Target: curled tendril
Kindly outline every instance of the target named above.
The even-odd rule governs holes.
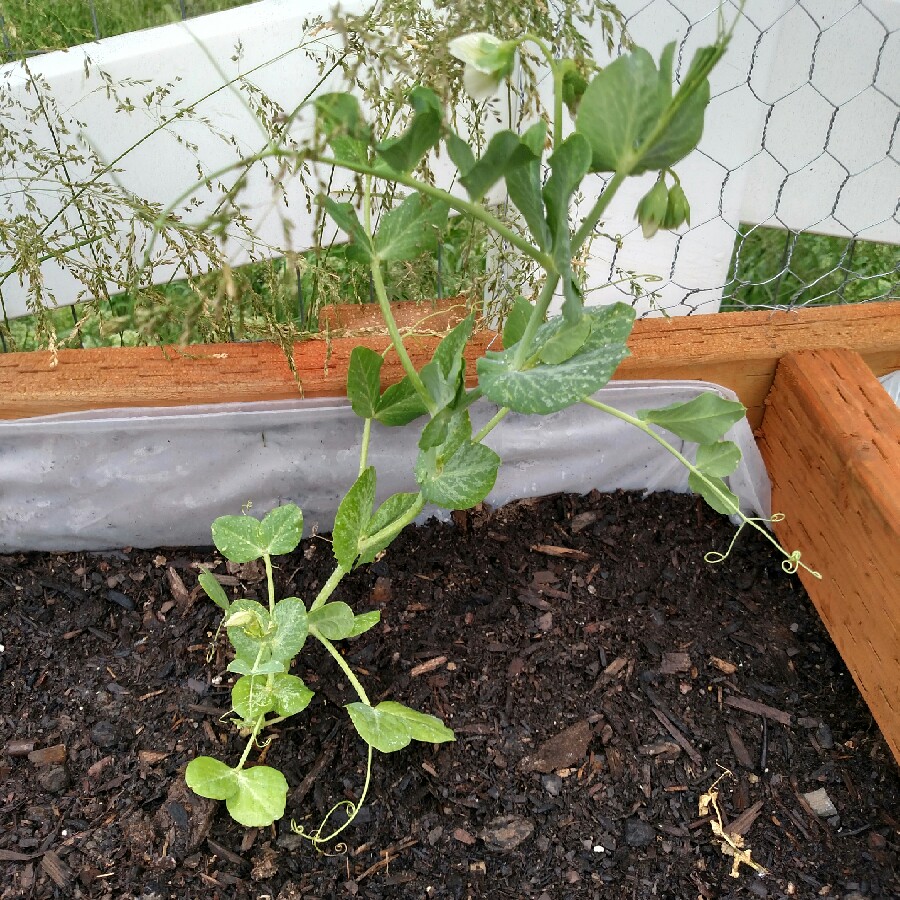
[[[725,553],[717,551],[709,551],[704,554],[704,560],[709,564],[719,564],[728,559],[742,531],[747,524],[754,523],[768,524],[781,522],[785,519],[785,515],[779,512],[773,514],[770,518],[756,517],[745,517],[735,533]],[[795,574],[802,568],[814,577],[821,580],[823,575],[801,561],[801,551],[797,550],[789,553],[773,540],[778,548],[787,557],[781,563],[782,570],[788,574]]]
[[[328,812],[316,830],[312,832],[307,832],[304,827],[292,820],[291,825],[292,831],[311,843],[318,853],[328,856],[338,856],[346,853],[347,845],[343,842],[337,844],[332,852],[328,853],[321,847],[330,842],[345,828],[351,823],[358,813],[362,805],[362,801],[356,804],[349,800],[342,800],[333,806]],[[322,832],[335,812],[341,808],[347,808],[347,821],[326,837],[322,837]]]

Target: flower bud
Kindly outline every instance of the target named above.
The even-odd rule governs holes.
[[[639,202],[635,215],[641,226],[644,238],[648,239],[654,236],[665,219],[667,210],[669,193],[666,188],[664,180],[661,176],[648,193]]]
[[[680,184],[676,182],[669,190],[666,213],[662,223],[663,228],[669,230],[678,228],[685,223],[690,224],[690,207],[688,201]]]
[[[496,91],[503,79],[512,73],[517,45],[517,41],[503,41],[487,32],[477,32],[461,36],[451,41],[448,46],[451,55],[464,63],[463,79],[466,90],[474,100],[484,100],[490,98]]]

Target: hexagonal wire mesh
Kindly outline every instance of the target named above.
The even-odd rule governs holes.
[[[748,62],[745,71],[718,72],[707,121],[714,121],[718,128],[705,136],[695,155],[708,161],[706,178],[721,183],[717,204],[699,217],[673,241],[671,262],[658,290],[664,293],[666,307],[679,306],[683,312],[710,311],[721,296],[723,309],[786,307],[900,298],[900,50],[900,4],[892,0],[791,0],[787,2],[749,3],[735,36],[736,58]],[[709,21],[711,3],[651,0],[627,15],[628,29],[640,44],[642,32],[655,29],[681,34],[679,71],[689,63],[693,32]],[[716,282],[714,271],[679,265],[682,253],[696,254],[691,235],[728,225],[734,245],[724,278]],[[752,118],[759,120],[755,133],[735,138],[736,132]],[[705,240],[714,246],[722,238],[713,236]]]
[[[889,0],[748,0],[725,65],[715,74],[708,120],[717,126],[708,129],[698,150],[678,167],[693,205],[693,223],[678,234],[663,235],[646,245],[631,217],[634,205],[604,227],[621,239],[608,256],[591,261],[591,283],[604,284],[626,273],[653,273],[659,279],[647,287],[659,298],[640,310],[657,306],[676,313],[757,307],[793,307],[811,304],[900,298],[900,157],[900,2]],[[637,43],[658,49],[661,37],[678,36],[678,72],[685,71],[695,47],[710,41],[719,5],[718,0],[622,0],[628,30]],[[110,34],[109,0],[72,0],[89,18],[90,37]],[[246,0],[209,0],[204,5],[178,0],[180,17],[240,4]],[[0,38],[9,51],[11,36],[0,17]],[[730,14],[736,14],[736,0],[724,0]]]

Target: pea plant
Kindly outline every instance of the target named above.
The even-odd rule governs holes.
[[[356,816],[369,785],[373,751],[395,752],[415,740],[433,744],[453,740],[453,733],[434,717],[389,700],[374,705],[334,642],[353,639],[379,622],[379,612],[356,613],[331,597],[346,573],[373,560],[429,503],[447,510],[468,509],[483,500],[493,487],[502,459],[483,442],[508,413],[549,414],[579,403],[629,422],[675,455],[688,469],[690,486],[714,509],[758,530],[784,555],[788,572],[801,565],[799,551],[785,552],[760,521],[746,516],[724,479],[738,468],[741,453],[724,435],[746,412],[741,404],[707,392],[686,403],[628,414],[594,397],[628,354],[626,343],[636,314],[628,303],[586,307],[577,271],[585,246],[619,187],[630,177],[657,172],[657,180],[635,211],[646,237],[689,221],[690,207],[672,167],[694,149],[701,137],[710,90],[708,76],[726,49],[731,33],[721,21],[717,43],[698,51],[677,88],[673,84],[674,42],[664,49],[657,63],[645,49],[635,48],[602,69],[584,70],[531,34],[507,41],[482,32],[452,40],[449,52],[462,61],[465,86],[475,98],[487,98],[512,74],[521,45],[537,46],[553,78],[552,121],[537,120],[520,134],[506,129],[492,135],[480,156],[450,125],[436,93],[421,84],[408,93],[409,115],[400,133],[375,135],[354,95],[336,92],[315,98],[316,135],[300,158],[275,145],[265,155],[342,168],[358,175],[358,203],[321,195],[323,209],[347,236],[353,256],[369,266],[373,290],[406,376],[382,392],[379,384],[383,356],[362,346],[352,351],[346,390],[354,412],[363,420],[359,475],[338,507],[333,532],[334,571],[310,605],[293,596],[275,602],[271,557],[293,551],[302,536],[302,514],[294,505],[274,509],[260,521],[247,515],[222,517],[213,524],[213,539],[224,557],[238,563],[262,558],[268,578],[269,608],[246,598],[230,604],[211,573],[200,577],[205,590],[225,611],[224,625],[236,656],[227,668],[240,676],[231,693],[237,724],[249,734],[247,748],[236,766],[202,756],[187,766],[187,783],[202,796],[225,800],[231,816],[246,826],[264,826],[283,816],[288,786],[282,774],[265,765],[245,766],[262,730],[304,710],[313,694],[289,669],[309,636],[323,645],[359,696],[346,707],[353,726],[369,748],[365,787],[359,803],[346,802],[348,821],[326,835],[328,817],[313,834],[292,826],[318,845],[332,838]],[[446,335],[421,371],[414,368],[391,310],[384,278],[385,267],[434,249],[451,212],[477,220],[537,264],[544,273],[535,297],[516,299],[502,329],[503,350],[490,351],[477,361],[477,387],[466,387],[464,350],[475,324],[472,314]],[[367,462],[373,420],[387,426],[404,426],[422,419],[414,477],[420,491],[393,495],[376,508],[376,472]],[[460,191],[448,192],[416,174],[428,157],[440,149],[457,166]],[[501,220],[486,197],[500,180],[521,217],[519,229]],[[600,176],[606,182],[591,210],[574,223],[573,203],[586,179]],[[372,202],[389,188],[406,196],[375,223]],[[476,433],[469,415],[473,403],[483,399],[497,410]],[[689,460],[659,430],[698,445]],[[560,315],[548,315],[557,293],[562,299]]]

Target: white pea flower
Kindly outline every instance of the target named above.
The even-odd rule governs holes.
[[[512,72],[517,44],[517,41],[503,41],[488,32],[477,32],[461,36],[451,41],[448,48],[452,56],[464,63],[463,83],[470,96],[477,101],[488,99],[495,94],[501,82]]]

